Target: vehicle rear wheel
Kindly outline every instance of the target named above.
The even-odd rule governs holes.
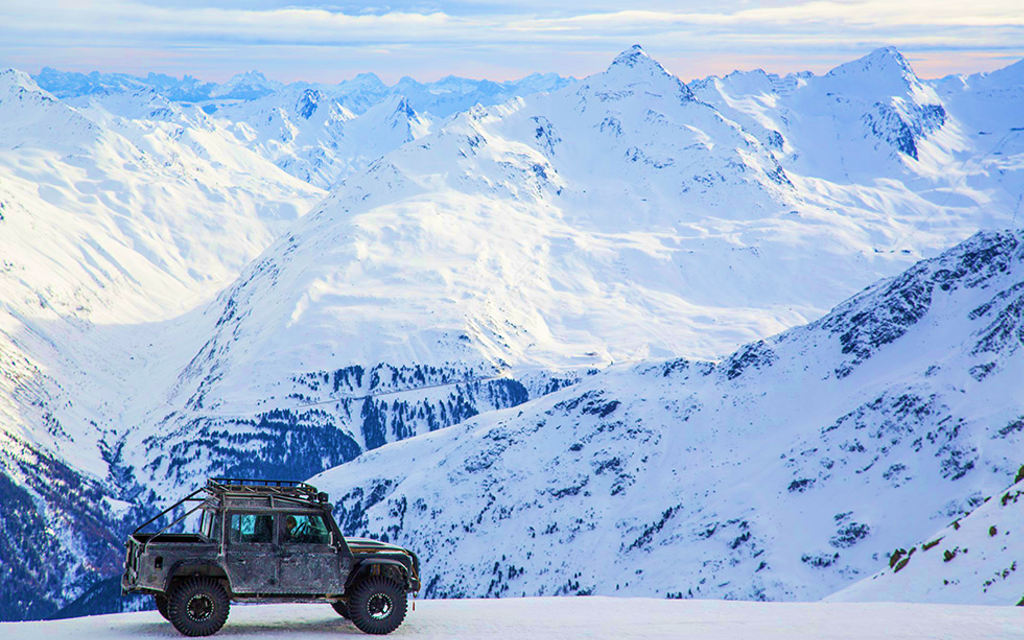
[[[347,603],[343,602],[333,602],[332,606],[337,613],[341,616],[346,619],[350,619]]]
[[[403,621],[407,610],[407,595],[403,586],[390,579],[380,576],[370,576],[355,585],[349,598],[348,611],[350,618],[357,628],[368,634],[384,635],[390,633],[399,627]]]
[[[168,605],[169,620],[181,634],[192,637],[213,635],[225,624],[229,612],[229,602],[226,592],[219,582],[207,577],[194,577],[181,582],[173,588],[168,598]]]
[[[164,595],[154,595],[155,604],[156,608],[160,614],[165,620],[169,620],[168,598]]]

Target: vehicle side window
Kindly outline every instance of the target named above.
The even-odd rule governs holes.
[[[273,516],[260,514],[244,514],[234,513],[230,515],[228,527],[228,542],[233,543],[272,543]]]
[[[330,544],[330,533],[322,517],[317,515],[299,514],[283,514],[281,536],[282,542],[296,544]]]
[[[219,537],[220,529],[220,518],[218,513],[214,510],[204,509],[203,512],[200,527],[200,533],[207,538],[216,539]]]
[[[212,520],[210,538],[216,541],[219,541],[221,537],[221,515],[215,512],[211,514],[211,522]]]

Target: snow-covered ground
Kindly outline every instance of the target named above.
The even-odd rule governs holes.
[[[410,611],[403,625],[388,637],[432,640],[563,640],[581,638],[620,640],[684,639],[689,640],[919,640],[1005,640],[1024,637],[1024,610],[1018,608],[911,604],[770,603],[726,601],[689,601],[636,598],[589,597],[484,599],[480,600],[429,600],[417,602],[415,611]],[[315,638],[368,637],[325,605],[284,604],[233,607],[226,625],[216,637],[305,640]],[[79,640],[111,640],[144,638],[181,637],[156,611],[87,617],[60,621],[0,623],[0,635],[6,640],[70,639]]]

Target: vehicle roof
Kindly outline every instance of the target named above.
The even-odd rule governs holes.
[[[226,478],[209,478],[206,489],[211,496],[220,499],[219,503],[225,507],[243,506],[257,508],[277,508],[281,501],[291,507],[304,507],[322,510],[328,506],[328,494],[319,492],[316,487],[300,481]]]

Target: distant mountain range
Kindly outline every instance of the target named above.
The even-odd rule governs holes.
[[[536,75],[504,84],[449,78],[427,85],[406,79],[389,88],[369,73],[335,86],[273,83],[254,71],[221,86],[154,75],[0,72],[0,563],[0,620],[115,609],[124,531],[212,474],[312,477],[330,489],[346,531],[388,536],[423,550],[430,595],[607,594],[807,600],[833,594],[886,567],[886,554],[920,542],[1011,484],[1024,455],[1017,423],[1024,411],[1021,308],[1024,62],[987,74],[922,81],[898,51],[885,47],[823,75],[740,72],[683,83],[637,46],[617,55],[606,71],[578,80]],[[971,584],[950,601],[991,602]],[[917,555],[895,577],[914,575]]]
[[[498,82],[447,76],[435,82],[421,83],[407,76],[393,86],[385,85],[374,73],[363,73],[350,80],[334,84],[299,82],[287,84],[267,79],[260,71],[253,71],[237,74],[224,84],[200,81],[188,74],[180,79],[167,75],[150,73],[145,78],[116,73],[91,73],[65,72],[46,67],[33,77],[40,87],[62,99],[75,98],[90,95],[133,92],[150,89],[173,102],[199,104],[212,113],[226,103],[257,100],[283,92],[317,91],[336,100],[352,112],[359,114],[389,96],[400,95],[408,99],[414,109],[438,118],[443,118],[478,104],[491,105],[522,95],[561,88],[573,82],[573,78],[565,78],[553,73],[543,74],[535,73],[515,81]]]

